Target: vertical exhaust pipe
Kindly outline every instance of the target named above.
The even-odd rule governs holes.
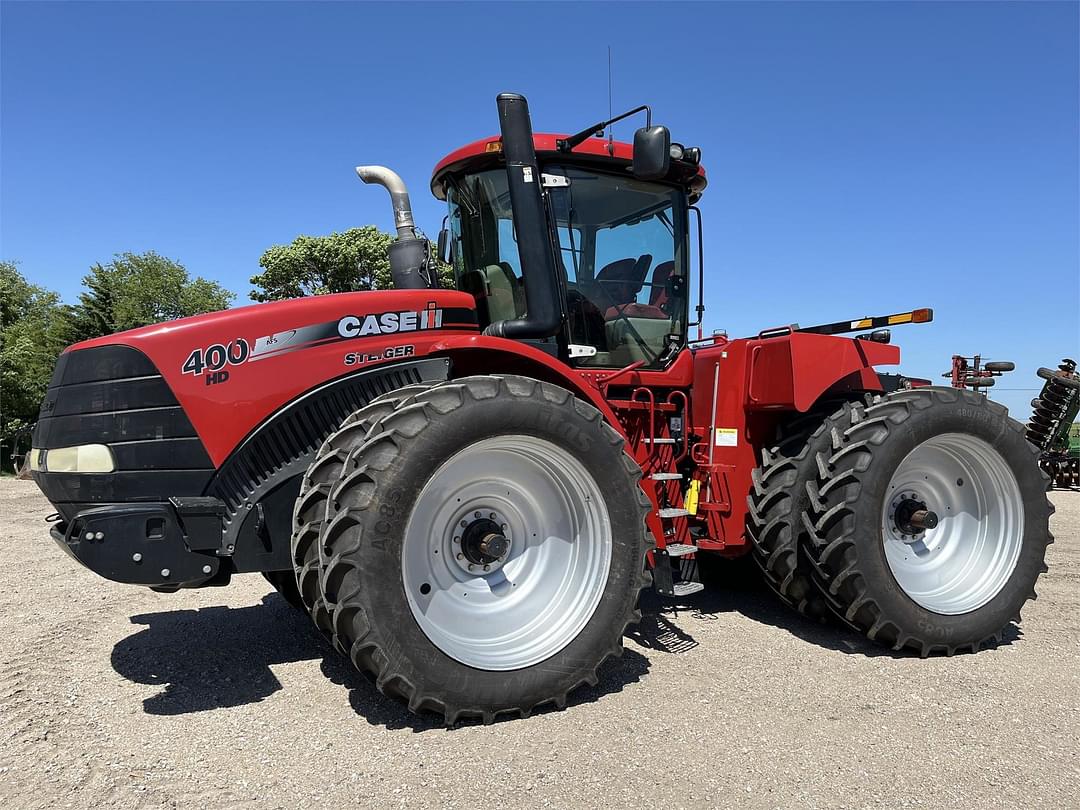
[[[405,183],[397,173],[383,166],[359,166],[354,170],[364,183],[383,185],[390,194],[398,238],[389,246],[388,252],[394,289],[424,289],[433,286],[428,274],[429,246],[426,239],[419,238],[416,232],[410,200]]]
[[[503,93],[497,97],[503,154],[505,159],[509,190],[518,245],[519,257],[523,274],[527,312],[524,318],[493,322],[484,330],[487,335],[510,338],[547,338],[559,332],[563,318],[559,281],[541,189],[541,177],[535,152],[531,121],[526,99],[519,94]]]

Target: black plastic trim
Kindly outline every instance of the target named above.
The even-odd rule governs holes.
[[[378,396],[411,384],[446,380],[449,376],[449,360],[445,358],[429,358],[377,367],[332,381],[297,398],[255,429],[218,469],[204,493],[222,499],[227,509],[222,553],[239,553],[239,540],[248,515],[261,500],[289,480],[305,473],[321,443],[351,414]],[[291,520],[265,520],[265,535],[259,539],[273,557],[283,561],[281,567],[288,567],[288,547],[291,537]]]
[[[49,387],[72,385],[97,381],[114,381],[118,379],[158,375],[158,371],[147,357],[137,349],[119,344],[110,344],[101,346],[65,351],[59,358]]]

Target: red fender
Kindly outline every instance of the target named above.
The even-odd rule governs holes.
[[[484,335],[449,336],[431,345],[429,355],[446,355],[452,358],[455,377],[494,372],[520,374],[562,386],[596,407],[617,431],[624,433],[616,415],[595,386],[571,368],[543,351],[518,341]]]

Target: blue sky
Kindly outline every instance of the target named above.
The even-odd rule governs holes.
[[[5,2],[0,8],[0,257],[19,261],[24,274],[73,300],[88,266],[118,252],[154,249],[246,296],[260,254],[271,244],[368,223],[392,227],[386,195],[359,183],[351,169],[358,163],[386,163],[401,173],[411,188],[419,222],[434,235],[444,212],[426,189],[432,167],[448,150],[498,129],[493,97],[505,89],[527,94],[538,130],[574,130],[607,113],[607,46],[614,48],[614,107],[649,103],[676,140],[701,146],[711,183],[704,198],[708,324],[741,335],[791,321],[807,324],[933,305],[935,324],[894,330],[909,374],[937,377],[955,351],[1015,360],[1019,368],[993,393],[1024,418],[1033,392],[1000,389],[1038,387],[1034,369],[1080,353],[1080,166],[1078,162],[1078,4],[530,4],[424,5],[213,3],[74,4]],[[617,137],[630,138],[634,123],[615,128]]]

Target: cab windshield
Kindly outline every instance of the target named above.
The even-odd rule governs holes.
[[[565,185],[549,188],[550,209],[557,230],[560,264],[566,288],[567,342],[573,346],[574,365],[621,368],[639,360],[649,367],[662,365],[684,341],[687,311],[686,286],[686,197],[679,188],[570,167],[547,166],[544,173],[566,177]],[[527,309],[505,171],[495,169],[461,177],[448,191],[457,287],[476,297],[481,323],[524,316]]]

